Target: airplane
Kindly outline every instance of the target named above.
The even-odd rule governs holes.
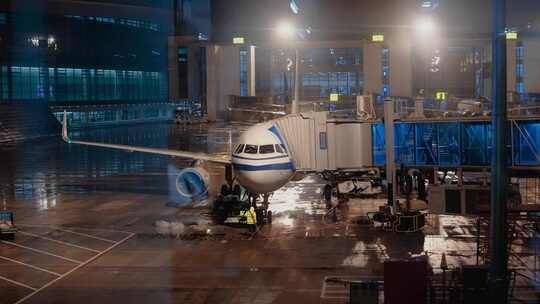
[[[64,110],[62,133],[63,140],[69,144],[73,144],[106,148],[122,150],[132,152],[139,152],[192,159],[196,161],[206,161],[232,167],[234,176],[238,183],[253,195],[260,195],[264,197],[263,207],[266,213],[268,206],[268,196],[289,182],[295,174],[295,167],[288,146],[276,125],[271,121],[251,126],[242,134],[230,156],[157,148],[132,146],[117,144],[112,144],[75,140],[70,139],[68,135],[67,112]],[[207,184],[207,174],[198,174],[199,182]],[[190,174],[189,178],[193,179],[194,174]],[[190,173],[194,172],[193,167]]]

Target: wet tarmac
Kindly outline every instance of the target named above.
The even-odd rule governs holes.
[[[0,151],[0,180],[7,208],[14,211],[19,230],[16,240],[0,242],[0,303],[336,303],[346,303],[347,289],[324,282],[327,277],[381,279],[385,259],[397,259],[426,254],[436,274],[440,273],[440,260],[444,252],[450,268],[477,263],[476,220],[451,216],[430,216],[428,227],[421,233],[400,234],[385,232],[364,222],[365,215],[384,204],[384,199],[353,199],[337,210],[336,219],[329,216],[321,198],[322,178],[311,175],[276,192],[269,200],[274,219],[271,225],[264,225],[253,237],[245,229],[213,224],[208,205],[171,204],[177,194],[174,181],[181,169],[191,165],[192,161],[139,153],[132,153],[64,144],[58,137],[4,148]],[[202,125],[185,128],[160,124],[82,131],[71,136],[90,140],[214,153],[227,153],[246,126]],[[511,263],[532,278],[538,275],[536,244],[515,243],[517,255],[511,257]],[[212,192],[219,188],[223,175],[223,167],[204,164],[215,182]],[[536,300],[531,281],[521,279],[520,284],[529,286],[518,297],[530,301]]]

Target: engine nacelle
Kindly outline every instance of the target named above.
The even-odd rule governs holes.
[[[178,175],[175,182],[176,189],[179,195],[183,198],[188,199],[192,202],[199,202],[207,199],[209,196],[210,174],[206,170],[199,166],[182,169]]]

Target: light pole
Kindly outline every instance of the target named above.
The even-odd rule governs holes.
[[[295,58],[294,63],[295,67],[294,74],[294,94],[292,103],[291,108],[291,113],[296,115],[299,111],[300,85],[300,59],[299,50],[297,46],[294,48],[295,52]],[[288,40],[292,40],[292,39],[296,38],[298,32],[294,25],[288,22],[283,22],[277,25],[277,32],[281,38]]]

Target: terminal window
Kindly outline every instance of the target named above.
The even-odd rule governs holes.
[[[158,101],[167,99],[167,87],[165,75],[160,72],[115,70],[105,69],[90,69],[59,67],[40,67],[2,66],[0,77],[0,83],[2,87],[2,99],[6,100],[10,98],[16,100],[46,99],[52,102],[72,102],[118,100],[149,100]],[[11,86],[7,79],[11,76]]]
[[[241,47],[240,50],[240,56],[239,60],[240,64],[240,96],[248,96],[248,71],[249,57],[249,53],[246,47]]]

